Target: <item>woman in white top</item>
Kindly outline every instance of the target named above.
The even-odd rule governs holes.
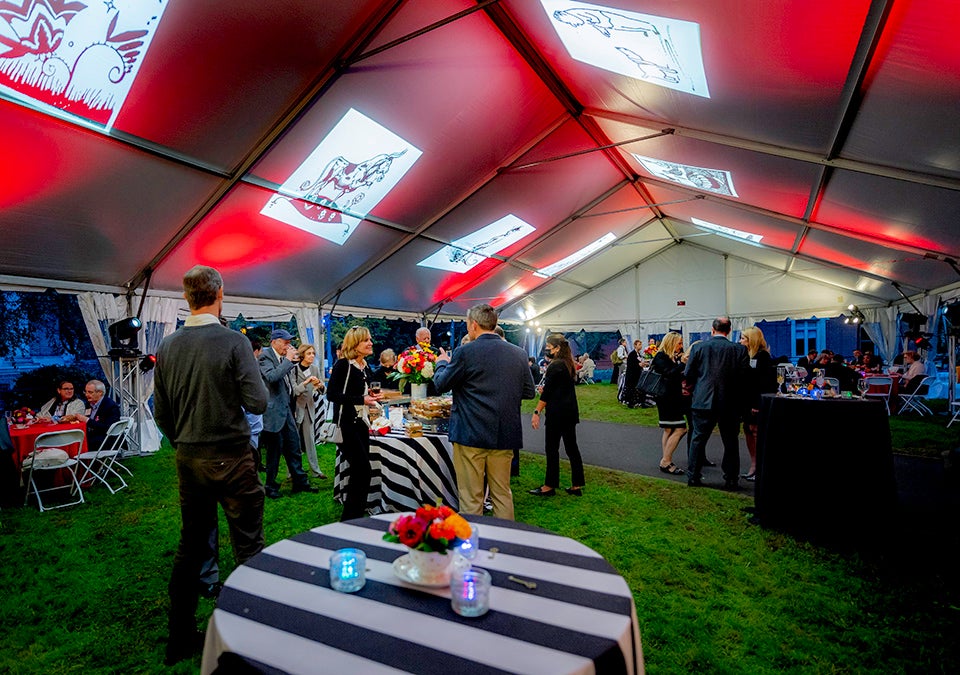
[[[38,418],[52,419],[57,422],[68,416],[83,414],[86,407],[86,403],[75,396],[75,388],[73,383],[68,381],[61,381],[57,389],[58,395],[45,403],[41,408],[38,414]]]
[[[917,352],[910,350],[903,353],[903,362],[907,370],[902,376],[901,389],[904,393],[913,393],[919,386],[926,374],[925,365],[918,358]]]
[[[299,431],[301,442],[301,451],[306,453],[312,476],[325,480],[326,476],[318,465],[317,447],[315,436],[316,406],[314,399],[314,391],[324,392],[324,386],[319,368],[315,363],[316,351],[312,345],[306,344],[301,344],[298,350],[300,358],[298,365],[293,370],[295,377],[293,393],[296,400],[295,411],[295,420]]]

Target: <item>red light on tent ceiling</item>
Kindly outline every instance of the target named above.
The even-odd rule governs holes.
[[[318,239],[303,231],[281,225],[260,217],[242,213],[237,213],[220,220],[202,225],[196,238],[192,240],[193,254],[197,263],[216,267],[222,271],[241,268],[287,257],[304,246],[316,247]]]
[[[485,279],[488,273],[503,263],[495,258],[486,258],[468,271],[463,273],[449,273],[437,286],[432,297],[432,302],[440,302],[450,298],[454,298],[468,291]]]

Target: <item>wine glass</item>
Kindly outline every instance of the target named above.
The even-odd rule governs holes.
[[[857,382],[857,387],[860,392],[861,398],[864,398],[867,391],[869,387],[869,384],[866,378],[862,378]]]
[[[785,380],[786,380],[785,375],[782,371],[778,371],[777,377],[778,387],[778,394],[782,394],[785,392],[783,391]]]

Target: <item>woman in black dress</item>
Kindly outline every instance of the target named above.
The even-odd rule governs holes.
[[[627,356],[623,387],[620,397],[621,402],[632,408],[637,404],[637,397],[636,388],[643,370],[641,363],[641,354],[642,342],[639,340],[634,340],[633,349]]]
[[[685,413],[689,405],[689,398],[683,395],[682,386],[685,358],[683,351],[683,338],[678,332],[668,332],[662,340],[650,368],[660,375],[666,386],[666,393],[657,399],[659,425],[663,430],[661,442],[662,448],[662,457],[659,464],[661,472],[677,475],[685,473],[672,462],[672,457],[679,443],[687,432]]]
[[[343,439],[337,449],[349,464],[346,492],[341,521],[364,517],[369,489],[371,473],[369,454],[369,424],[366,406],[375,404],[382,398],[381,394],[372,395],[367,391],[370,372],[365,359],[373,353],[373,344],[369,330],[361,325],[348,329],[341,346],[342,357],[334,364],[327,386],[327,399],[334,403],[333,419],[338,420]]]
[[[559,484],[559,450],[561,439],[571,465],[571,487],[564,490],[570,495],[581,496],[585,480],[582,461],[576,438],[576,426],[579,422],[579,412],[576,394],[576,369],[568,341],[560,334],[551,334],[546,339],[545,348],[551,359],[544,376],[539,399],[532,416],[532,429],[539,430],[541,413],[547,408],[547,417],[545,425],[545,453],[547,461],[545,480],[543,486],[529,491],[533,495],[545,497],[555,495]]]
[[[750,481],[755,480],[756,470],[756,455],[759,408],[762,394],[777,392],[776,368],[761,329],[754,326],[743,330],[739,342],[746,347],[748,352],[750,368],[745,374],[744,393],[745,406],[743,428],[746,443],[751,462],[749,471],[741,476]]]

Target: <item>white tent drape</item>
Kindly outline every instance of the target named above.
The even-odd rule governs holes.
[[[163,338],[173,333],[176,328],[178,310],[183,301],[173,298],[148,296],[144,300],[140,316],[143,326],[140,342],[144,354],[155,354]],[[148,404],[154,390],[154,372],[152,370],[145,372],[140,372],[138,376],[140,380],[139,404],[140,414],[140,428],[132,432],[140,435],[140,452],[154,452],[160,448],[161,437]]]
[[[898,311],[895,307],[886,307],[884,308],[868,308],[863,310],[865,320],[863,324],[863,328],[874,344],[876,353],[886,364],[892,359],[898,347],[899,332],[897,323]]]
[[[77,295],[78,304],[89,336],[107,382],[111,380],[111,367],[108,355],[108,328],[110,324],[129,316],[126,298],[111,294],[105,293],[84,292]]]

